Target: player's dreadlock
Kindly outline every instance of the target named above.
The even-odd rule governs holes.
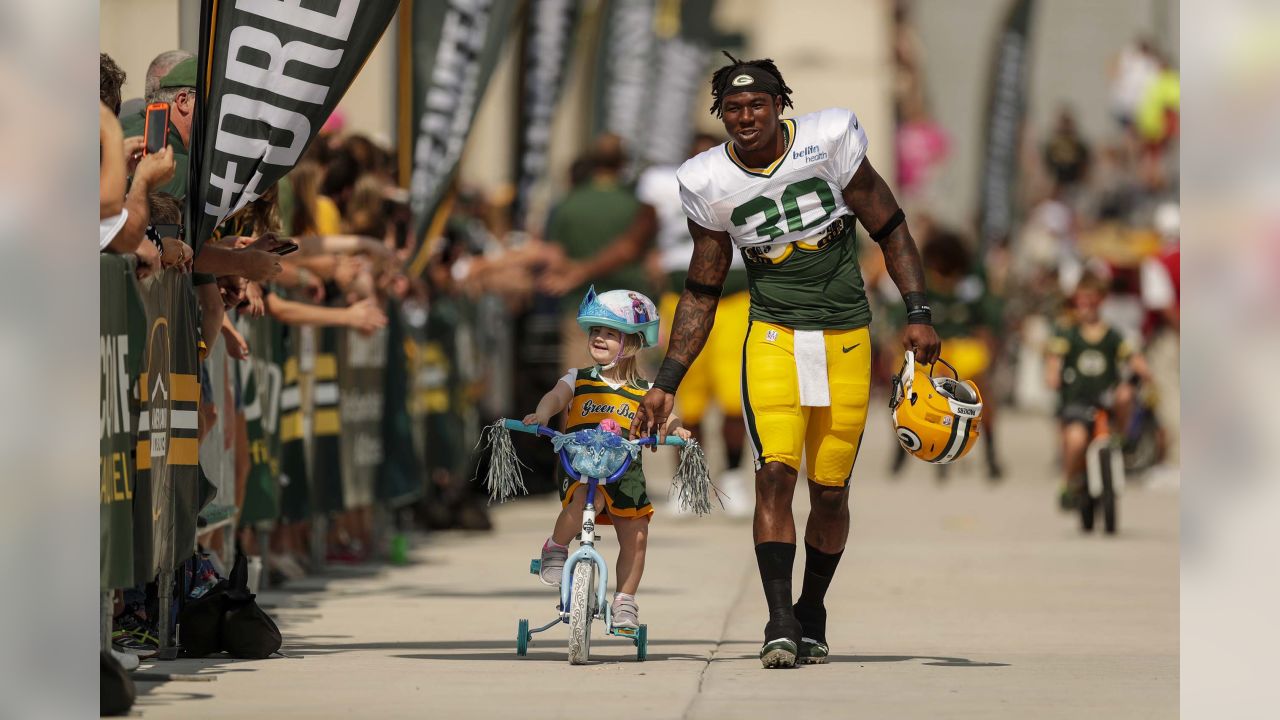
[[[709,111],[717,117],[722,115],[722,102],[725,91],[736,69],[746,66],[755,67],[773,76],[781,88],[781,95],[784,108],[794,107],[790,97],[792,90],[786,84],[781,74],[771,58],[741,61],[722,49],[722,53],[733,63],[716,70],[711,79],[713,102]]]

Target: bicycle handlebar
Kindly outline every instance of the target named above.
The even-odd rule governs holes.
[[[552,437],[562,434],[554,430],[540,425],[529,425],[517,420],[504,418],[502,422],[504,427],[509,430]],[[668,446],[682,447],[686,444],[684,440],[674,435],[667,435],[662,444]],[[644,446],[657,444],[657,436],[650,436],[634,440],[623,440],[634,444]]]
[[[674,435],[667,435],[664,440],[663,445],[670,446],[682,447],[686,445],[685,440]],[[657,436],[649,436],[633,441],[628,441],[640,445],[653,445],[657,444]]]
[[[504,427],[509,430],[534,434],[540,434],[549,437],[553,437],[557,434],[554,430],[538,425],[532,425],[526,424],[517,420],[504,418],[502,421]]]
[[[561,433],[541,425],[530,425],[513,419],[503,418],[502,426],[509,430],[539,435],[550,438],[558,437]],[[567,448],[560,450],[561,461],[564,469],[574,480],[579,480],[581,476],[572,466]],[[631,458],[627,457],[623,463],[610,477],[603,479],[604,483],[613,482],[625,472],[631,463]],[[656,435],[632,440],[623,439],[623,441],[639,446],[657,445]],[[683,447],[687,444],[683,439],[673,435],[669,435],[664,438],[662,445]]]

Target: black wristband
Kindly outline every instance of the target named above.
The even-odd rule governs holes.
[[[907,308],[907,324],[920,324],[931,325],[931,309],[927,302],[927,293],[916,291],[906,293],[903,297]]]
[[[674,395],[688,368],[681,363],[668,356],[664,360],[653,383],[653,387]]]
[[[694,294],[718,298],[722,296],[723,286],[716,286],[700,283],[695,281],[690,278],[686,278],[684,285],[685,289]]]
[[[886,239],[905,219],[905,214],[900,207],[881,228],[871,233],[872,240],[879,243]]]

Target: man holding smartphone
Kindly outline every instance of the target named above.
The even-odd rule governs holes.
[[[174,175],[166,184],[151,189],[167,193],[184,201],[187,191],[189,156],[189,146],[194,119],[196,94],[196,58],[189,58],[180,62],[160,79],[157,89],[146,98],[146,104],[169,103],[169,125],[167,135],[168,146],[172,149],[175,165]],[[143,136],[145,129],[145,113],[123,117],[122,123],[125,137]]]

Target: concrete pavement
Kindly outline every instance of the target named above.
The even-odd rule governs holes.
[[[514,655],[517,618],[528,617],[538,626],[554,617],[555,594],[526,572],[557,510],[552,498],[528,499],[497,509],[493,534],[442,533],[415,544],[411,566],[341,569],[259,597],[282,625],[288,658],[254,661],[211,659],[154,663],[151,670],[216,675],[212,683],[140,683],[136,712],[146,718],[498,717],[725,718],[787,717],[802,712],[834,717],[937,718],[1168,718],[1178,714],[1178,492],[1135,489],[1122,499],[1120,537],[1081,536],[1073,517],[1056,512],[1052,427],[1047,419],[1005,412],[1001,439],[1008,481],[993,486],[980,476],[980,447],[941,483],[929,467],[913,460],[900,480],[887,478],[891,433],[883,413],[874,413],[855,477],[852,536],[828,598],[832,664],[764,672],[756,658],[766,615],[747,524],[723,518],[675,520],[660,514],[652,525],[648,567],[638,599],[650,636],[649,662],[636,663],[631,643],[595,634],[590,666],[572,667],[565,660],[567,625],[536,636],[527,658]],[[612,565],[617,545],[604,527],[602,550]],[[797,516],[802,524],[807,502],[797,497]],[[663,463],[646,461],[652,478]],[[804,558],[797,557],[797,589]]]

